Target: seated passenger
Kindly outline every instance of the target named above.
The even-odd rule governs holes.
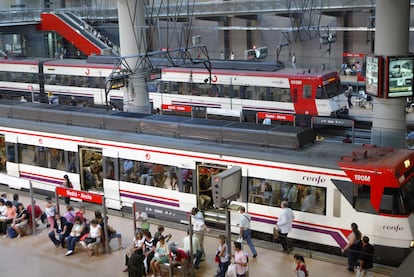
[[[32,206],[34,205],[35,222],[36,221],[41,220],[44,225],[46,222],[46,215],[36,203],[36,200],[33,200],[33,205],[29,204],[26,208],[27,212],[29,215],[29,224],[32,228],[33,227],[33,223],[31,222],[32,214]],[[36,225],[37,227],[37,224]]]
[[[157,243],[154,255],[150,263],[150,265],[152,273],[156,275],[156,276],[160,276],[161,274],[160,264],[168,263],[169,259],[169,253],[168,248],[165,242],[165,237],[161,235],[158,242]]]
[[[186,275],[188,256],[185,250],[180,248],[178,248],[178,244],[175,242],[170,242],[168,246],[169,246],[169,254],[170,272],[170,276],[174,276],[174,268],[181,266],[181,270],[183,271],[183,276],[185,276]]]
[[[55,215],[54,226],[54,230],[49,233],[48,235],[49,237],[56,247],[62,246],[63,249],[65,241],[65,240],[69,235],[71,231],[71,225],[69,225],[65,218],[66,217],[61,217],[61,215],[57,213]]]
[[[141,251],[141,255],[142,254],[142,250],[145,238],[144,237],[142,232],[136,232],[135,236],[133,240],[132,244],[128,250],[125,256],[125,264],[126,268],[122,271],[127,273],[129,265],[129,260],[132,256],[132,255],[138,251]],[[144,256],[144,258],[143,261],[145,258]]]
[[[118,242],[118,249],[120,250],[125,248],[122,244],[122,235],[115,230],[108,222],[109,218],[107,217],[106,216],[107,222],[108,236],[108,242],[109,244],[111,240],[115,238],[117,238]]]
[[[170,240],[172,236],[171,233],[167,235],[164,235],[163,233],[165,230],[164,226],[160,225],[158,225],[157,230],[158,231],[154,234],[154,238],[156,242],[158,242],[160,237],[163,236],[164,236],[165,240],[165,242],[169,242],[169,240]]]
[[[102,235],[102,229],[97,220],[93,219],[90,223],[89,232],[88,236],[82,241],[81,242],[82,246],[87,249],[88,253],[88,256],[92,256],[95,252],[98,245],[101,241]]]
[[[16,207],[10,202],[12,201],[6,201],[6,215],[1,218],[0,219],[0,231],[5,235],[2,237],[7,238],[7,227],[11,222],[12,224],[13,220],[16,216]]]
[[[80,238],[83,234],[85,229],[85,225],[82,221],[82,219],[78,216],[76,216],[74,225],[73,226],[70,234],[67,238],[67,247],[68,251],[65,253],[65,257],[66,256],[72,255],[75,249],[76,242],[77,243],[80,239]]]
[[[11,227],[15,230],[17,234],[17,238],[19,238],[23,236],[24,235],[23,231],[24,231],[28,223],[28,219],[29,217],[27,212],[22,203],[19,203],[18,206],[18,210],[17,210],[15,218],[13,220]]]

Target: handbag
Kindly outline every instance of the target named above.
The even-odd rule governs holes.
[[[237,277],[236,269],[236,265],[233,263],[232,263],[228,266],[227,273],[227,277]]]
[[[88,244],[96,242],[96,238],[86,237],[84,240],[85,243]]]
[[[273,235],[274,239],[278,239],[279,237],[279,231],[278,227],[274,227],[273,230]]]

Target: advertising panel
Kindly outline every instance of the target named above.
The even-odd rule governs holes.
[[[390,57],[387,57],[386,72],[387,79],[386,80],[386,89],[388,98],[401,97],[409,97],[413,95],[413,68],[414,56],[394,56]]]
[[[382,62],[382,56],[368,55],[366,57],[366,93],[373,96],[378,97],[382,97],[382,82],[383,78],[382,69],[383,69]]]

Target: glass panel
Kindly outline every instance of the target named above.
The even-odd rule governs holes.
[[[105,178],[107,179],[114,180],[118,179],[116,177],[116,169],[115,171],[116,162],[117,158],[105,157]]]
[[[71,173],[79,173],[79,166],[77,162],[78,161],[77,157],[77,153],[75,152],[71,152],[67,151],[68,160],[67,167],[67,171]]]
[[[405,210],[407,214],[414,212],[414,179],[412,176],[410,180],[410,181],[405,184],[401,189],[401,196],[403,200],[405,206]]]
[[[307,212],[325,215],[326,213],[326,188],[284,182],[273,180],[249,177],[248,180],[249,194],[248,201],[251,203],[261,204],[263,205],[279,207],[282,201],[284,200],[288,201],[289,205],[292,209]]]
[[[102,150],[94,148],[80,148],[80,167],[82,168],[81,185],[82,190],[103,190],[103,185],[102,180],[103,182],[102,155]]]
[[[119,159],[120,173],[120,180],[122,181],[136,183],[149,186],[154,186],[167,189],[177,190],[181,192],[185,192],[190,193],[192,190],[193,177],[192,170],[180,168],[172,166],[125,159]],[[181,175],[181,178],[177,177]]]
[[[338,80],[335,81],[328,84],[323,87],[326,93],[328,98],[331,98],[338,95],[343,93],[341,87],[340,81]]]
[[[303,85],[303,98],[308,99],[310,99],[312,96],[312,86],[308,85]]]
[[[14,143],[6,142],[7,156],[7,161],[15,163],[16,162],[16,158],[15,145]]]
[[[7,162],[6,147],[5,139],[4,135],[0,135],[0,172],[6,172],[6,162]]]

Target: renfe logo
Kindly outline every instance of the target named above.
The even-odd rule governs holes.
[[[324,177],[320,176],[315,177],[311,176],[304,176],[301,178],[305,181],[310,182],[316,184],[321,184],[327,181],[326,180]]]
[[[384,230],[396,232],[403,231],[404,229],[404,227],[399,225],[394,225],[396,226],[390,225],[384,225],[382,226],[383,230]]]
[[[359,181],[370,182],[370,176],[366,175],[361,175],[355,174],[354,177],[356,181]]]

